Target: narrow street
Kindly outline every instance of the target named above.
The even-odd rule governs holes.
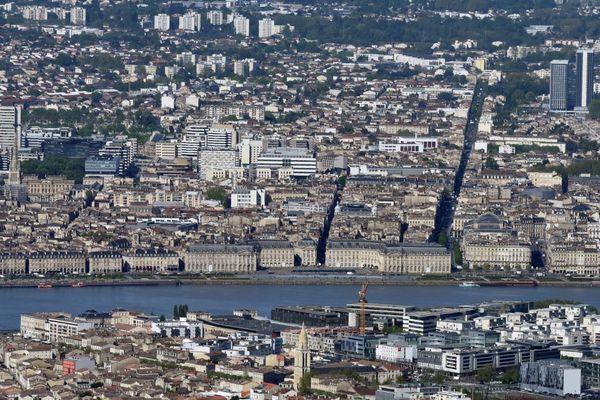
[[[346,175],[342,175],[338,180],[336,184],[336,189],[334,193],[333,198],[328,210],[319,239],[317,246],[317,263],[323,266],[327,265],[326,264],[326,252],[327,242],[331,226],[335,213],[335,209],[339,202],[340,198],[340,193],[343,189],[345,184]],[[343,183],[340,183],[341,177],[345,177]]]
[[[454,185],[451,196],[444,198],[440,198],[436,214],[435,227],[429,241],[436,242],[443,231],[449,239],[451,237],[450,233],[454,217],[455,207],[459,198],[463,182],[464,176],[471,154],[474,142],[475,142],[483,103],[486,94],[485,85],[478,82],[475,87],[472,102],[468,113],[466,126],[464,132],[464,145],[460,161],[455,173],[454,181]],[[448,246],[451,247],[451,240],[448,240]]]

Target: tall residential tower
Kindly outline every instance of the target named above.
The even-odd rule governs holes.
[[[7,149],[12,148],[15,143],[16,133],[21,127],[21,106],[0,106],[0,148]]]
[[[590,105],[593,92],[594,76],[593,51],[592,49],[578,49],[576,56],[576,96],[575,105],[576,109],[587,109]]]
[[[550,111],[555,112],[587,112],[592,99],[594,83],[594,73],[593,50],[588,48],[582,48],[577,51],[575,65],[571,64],[568,60],[553,60],[550,64]]]

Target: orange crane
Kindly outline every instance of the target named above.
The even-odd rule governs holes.
[[[365,311],[367,301],[366,296],[368,288],[368,282],[362,284],[361,290],[359,292],[360,313],[359,320],[359,331],[361,336],[364,336],[366,331],[366,309]]]

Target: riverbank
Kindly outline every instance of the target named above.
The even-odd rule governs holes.
[[[0,329],[19,329],[21,314],[37,312],[65,312],[75,316],[89,310],[105,312],[119,308],[155,315],[171,316],[175,304],[187,304],[190,310],[206,312],[216,316],[232,314],[235,309],[252,309],[262,316],[269,317],[274,307],[301,305],[321,305],[333,307],[343,307],[357,302],[359,285],[291,285],[260,283],[250,284],[221,284],[201,285],[185,284],[177,286],[170,283],[166,285],[142,286],[102,286],[77,289],[66,287],[51,289],[38,289],[34,287],[15,289],[0,289]],[[465,288],[445,285],[433,286],[409,285],[401,286],[374,284],[368,290],[368,301],[373,304],[394,304],[411,306],[424,309],[486,303],[497,301],[527,301],[532,302],[560,298],[579,303],[584,303],[600,309],[600,298],[598,288],[570,288],[536,287],[532,288],[514,287],[475,287]]]
[[[249,276],[203,277],[179,277],[175,276],[167,277],[106,279],[86,277],[85,279],[28,279],[8,280],[0,282],[0,288],[36,288],[41,283],[46,283],[53,287],[71,287],[75,290],[81,287],[158,286],[205,285],[203,286],[224,285],[321,285],[325,286],[350,285],[359,285],[366,282],[372,285],[391,286],[460,286],[462,281],[453,279],[419,278],[403,276],[357,275],[348,276],[342,275],[313,275],[309,276],[297,275],[271,275],[262,274]],[[600,288],[600,280],[573,281],[559,280],[522,280],[495,280],[481,281],[475,282],[483,287],[571,287]],[[82,283],[77,287],[72,287],[78,283]]]

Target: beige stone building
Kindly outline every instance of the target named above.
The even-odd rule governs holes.
[[[283,267],[290,268],[294,266],[294,261],[295,249],[289,241],[285,240],[262,240],[255,243],[259,249],[258,263],[260,267],[271,268]]]
[[[20,332],[25,338],[42,339],[46,338],[48,334],[48,320],[51,318],[64,318],[69,319],[72,317],[68,314],[59,312],[53,313],[41,313],[21,314],[20,321]]]
[[[185,272],[206,272],[210,273],[223,272],[235,273],[240,272],[256,272],[258,259],[257,252],[254,245],[230,245],[208,244],[198,244],[189,247],[184,256]]]
[[[572,244],[552,244],[547,246],[547,264],[550,271],[556,274],[567,274],[583,276],[596,276],[600,275],[600,249],[594,244],[586,246],[583,244]]]
[[[66,251],[50,251],[46,252],[35,252],[30,254],[29,259],[29,273],[39,273],[43,274],[48,273],[66,273],[64,274],[78,273],[82,274],[86,272],[86,258],[83,253]]]
[[[486,213],[465,225],[462,243],[463,263],[470,268],[488,268],[527,269],[531,268],[532,255],[531,246],[528,239],[517,239],[512,230],[499,216],[491,213]]]
[[[178,253],[166,249],[161,248],[157,249],[137,249],[134,251],[123,255],[123,262],[125,272],[142,273],[155,273],[171,271],[178,271],[180,259]]]
[[[306,238],[308,239],[303,239],[294,244],[295,252],[296,256],[300,259],[297,260],[300,266],[316,266],[316,244],[313,240]]]
[[[396,274],[407,274],[411,275],[418,274],[449,274],[451,271],[451,255],[444,247],[434,244],[430,245],[426,243],[414,244],[407,243],[401,246],[388,246],[385,253],[383,271]]]
[[[440,245],[429,243],[387,243],[359,240],[335,240],[329,242],[326,254],[326,262],[328,267],[347,268],[370,268],[377,269],[383,272],[397,274],[447,274],[451,272],[451,256],[447,249]]]
[[[429,212],[429,211],[418,213],[406,213],[404,217],[404,222],[410,226],[408,227],[421,226],[426,226],[431,228],[435,228],[435,212],[433,211]]]
[[[471,241],[465,241],[463,245],[463,258],[464,262],[469,268],[486,267],[495,267],[514,269],[529,269],[531,265],[531,248],[529,244],[524,242],[506,240],[494,242],[481,241],[477,242]]]
[[[117,252],[105,251],[98,252],[90,252],[88,255],[88,261],[89,273],[95,274],[106,273],[115,273],[122,272],[123,266],[123,258],[121,254]]]
[[[480,180],[488,186],[502,186],[510,183],[514,181],[524,180],[527,179],[526,174],[510,170],[484,169],[486,170],[482,170],[478,177]]]
[[[0,256],[0,274],[5,275],[20,275],[26,273],[26,268],[27,258],[25,254],[19,253],[2,253]]]
[[[326,264],[328,267],[345,268],[380,268],[383,264],[382,255],[383,257],[383,247],[380,242],[357,240],[329,240],[326,254]]]
[[[74,181],[62,176],[51,176],[41,179],[36,176],[25,176],[22,183],[26,185],[28,198],[33,202],[53,202],[67,199],[74,184]]]
[[[562,179],[561,175],[554,171],[548,172],[534,172],[532,171],[527,173],[528,178],[534,186],[539,187],[560,187],[562,184]]]

